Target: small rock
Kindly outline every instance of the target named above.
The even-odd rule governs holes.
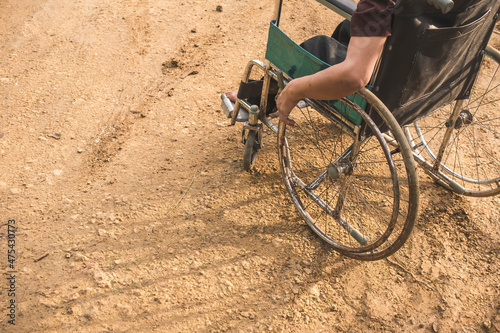
[[[483,323],[483,327],[488,330],[492,327],[492,322],[489,320],[485,320]]]
[[[134,296],[144,296],[145,292],[143,290],[137,289],[132,292]]]
[[[279,238],[276,238],[272,240],[272,244],[276,247],[280,247],[282,244],[283,240]]]
[[[82,150],[81,148],[77,150],[77,153],[82,153],[83,152],[83,148]]]
[[[222,12],[223,10],[223,9],[222,5],[217,5],[216,10],[218,12]]]
[[[96,269],[94,272],[94,279],[99,287],[102,288],[107,288],[111,287],[112,283],[111,282],[112,277],[107,273],[99,269]]]
[[[52,133],[54,134],[49,134],[48,136],[57,140],[59,140],[61,138],[61,134],[59,133]]]
[[[62,170],[58,169],[54,169],[56,170],[53,170],[53,175],[56,176],[60,176],[62,174]]]
[[[173,68],[177,68],[181,66],[180,65],[179,61],[175,59],[171,59],[170,61],[164,61],[166,62],[162,63],[162,66],[169,69]]]
[[[80,299],[80,294],[78,293],[73,294],[71,297],[70,295],[70,300],[74,300],[73,301],[78,299],[79,297]]]
[[[38,137],[38,140],[45,141],[47,141],[47,138],[46,138],[42,136]]]
[[[78,261],[86,261],[88,260],[88,256],[87,258],[86,256],[82,254],[77,252],[72,255],[73,259],[73,260]]]
[[[316,296],[316,297],[320,296],[320,291],[318,286],[317,285],[313,285],[309,290],[309,291],[312,296]]]
[[[66,204],[73,204],[74,200],[72,200],[64,196],[63,197],[62,202]]]
[[[244,311],[240,312],[241,313],[239,314],[243,317],[253,320],[255,318],[255,314],[249,311]]]
[[[439,331],[439,326],[437,322],[434,322],[432,325],[432,330],[434,333],[438,333]]]
[[[196,269],[202,266],[202,263],[198,262],[199,261],[194,261],[191,266],[193,269]]]
[[[40,304],[45,306],[49,308],[58,308],[58,304],[53,300],[49,299],[45,300],[40,300],[39,303]]]
[[[88,287],[81,291],[82,294],[85,295],[94,293],[95,290],[93,288],[89,287]]]

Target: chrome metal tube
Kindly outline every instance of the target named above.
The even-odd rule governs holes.
[[[248,120],[249,125],[254,126],[255,126],[258,124],[259,114],[259,110],[258,106],[254,105],[253,104],[250,108],[249,113],[249,122]]]
[[[248,82],[251,72],[253,67],[256,66],[260,68],[261,68],[264,72],[266,68],[265,65],[262,61],[253,59],[249,62],[245,68],[242,80],[244,83]],[[238,98],[235,103],[233,111],[231,115],[231,125],[235,125],[240,106],[241,105],[243,101],[239,100]]]
[[[446,130],[444,137],[438,152],[434,163],[433,172],[437,172],[442,161],[445,150],[448,145],[450,139],[460,112],[462,110],[462,106],[465,100],[457,100],[452,113],[449,120],[449,126]]]

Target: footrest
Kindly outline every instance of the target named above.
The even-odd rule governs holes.
[[[227,118],[231,118],[235,103],[229,100],[225,94],[221,94],[221,107],[223,110]],[[239,109],[238,115],[236,119],[237,122],[244,122],[248,121],[249,117],[249,115],[248,111],[240,106]]]

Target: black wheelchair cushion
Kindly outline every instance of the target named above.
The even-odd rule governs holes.
[[[347,47],[335,39],[324,35],[320,35],[311,38],[300,44],[301,47],[321,60],[331,65],[337,64],[345,60],[347,53]]]
[[[331,37],[336,40],[340,42],[342,44],[347,47],[350,41],[351,36],[350,31],[350,22],[349,20],[345,20],[339,24],[333,33]]]

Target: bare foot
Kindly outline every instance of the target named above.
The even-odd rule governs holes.
[[[236,102],[237,96],[238,91],[236,90],[234,91],[227,92],[226,94],[225,94],[228,99],[233,102]]]

